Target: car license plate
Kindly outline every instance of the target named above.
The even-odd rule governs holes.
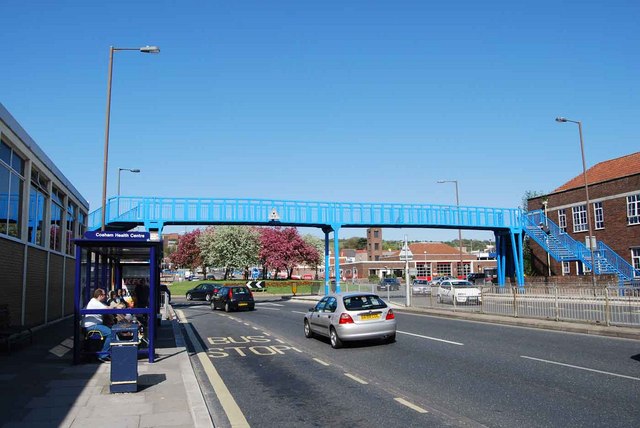
[[[361,314],[360,317],[361,320],[368,320],[379,319],[381,315],[379,313],[377,314]]]
[[[245,306],[249,305],[245,302],[242,302],[237,305],[241,306]]]

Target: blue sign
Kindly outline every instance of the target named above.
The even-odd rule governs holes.
[[[84,233],[84,238],[89,239],[96,240],[125,241],[150,241],[150,233],[148,232],[115,231],[88,231]]]
[[[260,272],[258,268],[253,268],[252,271],[251,275],[252,279],[257,279],[259,275]]]

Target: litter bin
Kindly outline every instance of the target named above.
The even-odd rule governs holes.
[[[111,345],[111,368],[110,393],[137,392],[138,367],[137,367],[139,339],[137,323],[119,323],[112,326]]]

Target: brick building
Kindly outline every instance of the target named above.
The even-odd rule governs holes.
[[[594,247],[597,241],[601,241],[610,247],[621,257],[637,269],[640,269],[640,151],[632,154],[599,163],[587,170],[587,180],[589,188],[590,210],[593,233],[592,239]],[[549,194],[528,199],[528,210],[543,210],[551,221],[557,224],[563,233],[568,233],[573,239],[583,242],[589,248],[589,231],[586,212],[586,197],[584,185],[584,178],[581,173]],[[580,275],[587,271],[581,262],[575,261],[559,263],[551,257],[549,265],[547,254],[541,247],[531,240],[533,268],[540,274],[547,275],[550,270],[551,275]]]
[[[83,235],[86,230],[89,204],[4,107],[0,103],[0,269],[1,275],[0,306],[7,305],[12,325],[39,326],[59,319],[74,312],[73,300],[75,275],[75,247],[73,240]]]

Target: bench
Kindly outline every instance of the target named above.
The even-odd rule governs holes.
[[[31,345],[33,342],[33,333],[30,328],[23,326],[12,326],[11,324],[10,313],[7,305],[0,305],[0,343],[6,343],[7,352],[10,352],[12,343],[19,342],[20,340],[29,339]]]

